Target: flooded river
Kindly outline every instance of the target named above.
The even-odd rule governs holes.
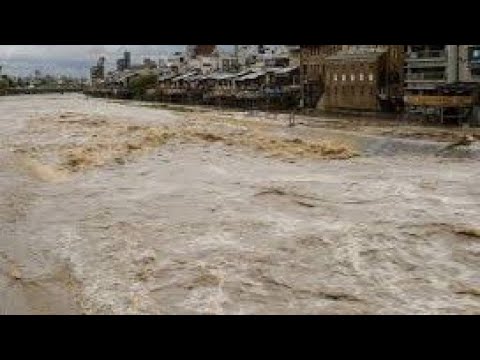
[[[440,153],[444,145],[432,141],[395,139],[300,125],[290,129],[282,120],[255,119],[244,114],[176,110],[87,98],[81,95],[39,95],[0,98],[0,314],[480,314],[480,173],[478,147],[447,154]]]

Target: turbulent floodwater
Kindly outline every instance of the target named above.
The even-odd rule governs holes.
[[[402,140],[301,126],[290,129],[282,122],[264,129],[259,121],[251,132],[246,115],[223,114],[225,131],[215,132],[219,126],[201,122],[203,129],[210,126],[208,135],[189,125],[216,115],[147,108],[72,95],[0,97],[0,313],[5,314],[332,314],[480,314],[480,175],[478,149],[438,156],[442,143]],[[304,142],[316,139],[334,141],[327,147]],[[285,142],[269,135],[293,137]],[[355,152],[360,156],[342,156]],[[243,125],[235,123],[238,116]]]

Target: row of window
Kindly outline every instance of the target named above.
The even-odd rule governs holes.
[[[320,74],[321,70],[321,65],[317,64],[313,64],[315,65],[310,65],[310,73],[315,74]]]
[[[339,77],[343,83],[347,81],[347,75],[345,74],[341,74],[340,78],[337,73],[334,73],[332,78],[334,82],[335,82],[339,81]],[[350,76],[349,78],[351,82],[353,82],[357,80],[356,74],[350,74]],[[365,82],[365,74],[361,73],[358,76],[358,80],[363,82],[364,80]],[[374,80],[374,74],[370,73],[369,75],[368,73],[368,81],[373,82]],[[327,74],[327,82],[329,79],[329,74]]]
[[[330,46],[324,45],[320,45],[322,46],[318,46],[309,48],[309,53],[311,56],[324,54],[325,55],[329,55],[333,54],[338,51],[342,48],[342,45],[328,45]]]
[[[366,86],[357,87],[351,86],[352,87],[346,86],[342,86],[344,87],[334,87],[330,90],[328,87],[326,90],[326,94],[329,95],[336,96],[341,95],[343,96],[348,95],[357,96],[355,95],[361,96],[368,95],[373,96],[374,94],[374,90],[372,87]]]
[[[383,49],[388,49],[390,53],[390,57],[393,59],[398,59],[402,50],[401,47],[397,49],[397,46],[393,45],[349,45],[348,47],[351,49],[372,48]],[[342,49],[342,45],[331,45],[329,46],[323,45],[321,46],[312,47],[308,48],[308,54],[312,56],[324,54],[325,55],[331,55]]]

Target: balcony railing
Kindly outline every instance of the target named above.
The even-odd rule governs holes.
[[[469,67],[473,69],[480,69],[480,59],[473,59],[475,60],[470,60],[469,63]]]
[[[415,81],[416,80],[428,80],[441,81],[446,79],[446,78],[444,73],[413,73],[411,74],[406,74],[406,78],[404,78],[408,81],[411,80]]]
[[[446,57],[446,52],[443,50],[423,50],[425,51],[420,51],[412,52],[408,54],[408,59],[433,59],[431,58],[445,59]]]

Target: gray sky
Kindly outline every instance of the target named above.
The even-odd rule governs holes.
[[[35,69],[54,74],[63,74],[77,76],[84,76],[88,75],[89,66],[93,65],[99,56],[106,56],[107,60],[107,64],[114,64],[115,60],[126,50],[131,51],[133,62],[140,62],[143,57],[150,57],[157,59],[174,51],[180,51],[184,49],[186,45],[0,45],[0,65],[3,65],[5,73],[13,75],[27,75],[33,73]],[[218,45],[223,48],[228,48],[228,45]]]
[[[109,57],[119,55],[125,50],[131,51],[133,56],[157,56],[163,53],[167,53],[171,51],[182,50],[185,45],[0,45],[0,58],[6,60],[29,59],[33,59],[37,60],[41,59],[46,60],[69,59],[86,60],[93,60],[102,55]]]

